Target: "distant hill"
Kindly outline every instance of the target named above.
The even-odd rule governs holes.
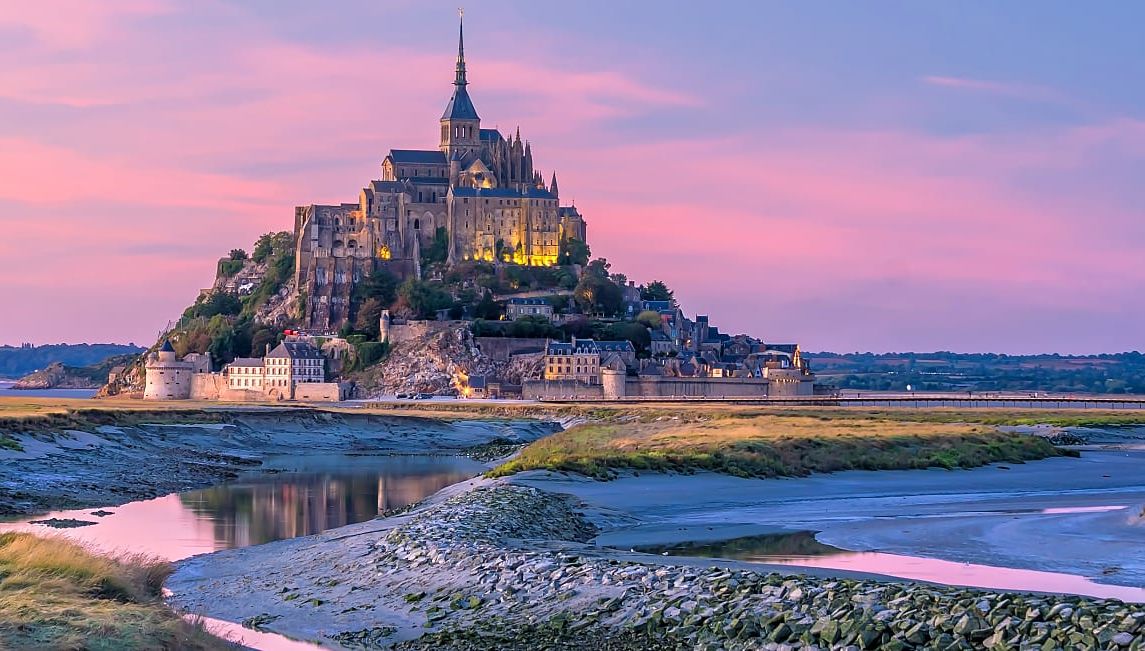
[[[38,370],[46,369],[49,365],[56,363],[71,367],[86,367],[99,365],[110,357],[120,355],[138,355],[146,350],[130,344],[85,344],[56,344],[28,347],[0,346],[0,378],[16,379]]]
[[[1145,394],[1145,353],[1135,352],[1081,356],[1069,356],[1053,354],[1031,355],[1014,355],[983,353],[966,354],[939,351],[931,353],[805,353],[820,381],[843,389],[904,391],[908,388],[919,391],[1036,391],[1078,393]]]

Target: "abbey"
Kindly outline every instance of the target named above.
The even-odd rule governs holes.
[[[453,93],[440,120],[440,140],[437,150],[390,150],[381,164],[381,180],[373,180],[360,193],[357,203],[300,206],[295,209],[295,283],[306,302],[305,327],[327,329],[338,326],[347,317],[352,286],[378,267],[385,267],[400,277],[421,276],[421,251],[445,240],[449,263],[476,260],[510,264],[547,266],[557,264],[561,243],[573,239],[586,241],[586,224],[574,206],[561,206],[555,172],[548,183],[534,167],[532,146],[521,138],[519,129],[509,138],[496,129],[485,129],[468,92],[462,25],[460,29]]]

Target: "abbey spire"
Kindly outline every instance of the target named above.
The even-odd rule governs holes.
[[[459,37],[453,94],[441,118],[441,135],[440,148],[450,161],[455,158],[466,159],[476,153],[480,145],[480,119],[467,92],[467,75],[464,52],[463,16],[459,25]]]

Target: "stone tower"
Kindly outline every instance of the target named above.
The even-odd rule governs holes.
[[[195,363],[178,360],[170,341],[165,341],[159,351],[148,358],[145,367],[145,386],[144,399],[159,400],[174,400],[190,398],[192,377],[195,370]]]
[[[384,309],[381,313],[379,321],[379,341],[382,343],[387,343],[390,338],[390,332],[392,321],[390,310]]]
[[[440,148],[447,160],[466,160],[478,154],[481,147],[480,130],[480,119],[468,94],[463,38],[463,18],[459,28],[459,44],[454,83],[455,89],[441,119],[441,135]]]

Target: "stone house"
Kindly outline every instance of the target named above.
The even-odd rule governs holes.
[[[551,321],[554,313],[553,307],[547,300],[540,298],[518,298],[510,298],[506,303],[505,313],[508,320],[514,320],[521,317],[528,316],[540,317]]]

